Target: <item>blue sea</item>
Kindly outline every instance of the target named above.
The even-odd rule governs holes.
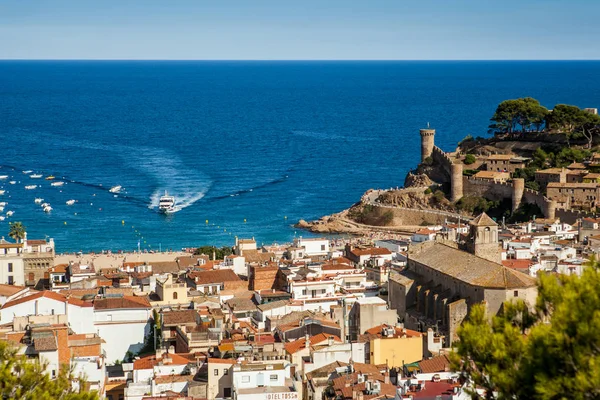
[[[204,245],[232,245],[235,237],[255,237],[258,243],[285,242],[297,235],[309,235],[290,226],[300,219],[310,220],[347,208],[367,189],[402,186],[406,172],[419,162],[419,129],[429,125],[437,129],[436,144],[449,151],[466,135],[486,136],[489,119],[499,101],[531,95],[548,107],[561,102],[584,107],[600,107],[600,62],[316,62],[138,61],[1,61],[0,66],[0,175],[9,175],[0,185],[7,192],[0,197],[15,214],[0,223],[0,235],[7,235],[10,221],[22,221],[30,238],[54,237],[59,252],[134,249],[161,250]],[[176,197],[183,210],[167,217],[157,212],[158,197],[166,191]],[[29,178],[28,170],[66,182],[62,187],[51,186],[49,180]],[[51,204],[54,210],[46,214],[33,200],[38,197]],[[125,190],[116,196],[107,189],[120,184]],[[33,184],[42,185],[32,191],[23,187]],[[65,204],[70,198],[77,201],[72,207]]]

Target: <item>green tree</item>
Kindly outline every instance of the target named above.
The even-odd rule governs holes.
[[[519,125],[522,133],[531,130],[541,131],[546,122],[546,118],[549,112],[546,108],[539,103],[539,101],[530,97],[516,99],[506,100],[500,103],[491,119],[492,123],[489,128],[492,133],[505,133],[512,134],[516,132]]]
[[[62,368],[55,379],[51,379],[45,371],[46,366],[35,360],[31,360],[22,355],[17,354],[17,349],[5,341],[0,341],[0,398],[5,399],[34,400],[49,400],[53,399],[66,400],[93,400],[98,399],[97,393],[84,390],[76,393],[72,388],[72,381],[76,379],[68,369]]]
[[[549,129],[555,132],[559,133],[572,134],[578,126],[578,121],[581,110],[580,108],[575,106],[562,104],[557,104],[554,108],[546,117],[546,122]]]
[[[600,116],[591,113],[581,109],[576,106],[562,104],[558,104],[554,108],[546,117],[546,125],[553,131],[565,134],[568,140],[575,139],[585,138],[587,141],[587,147],[591,149],[593,141],[593,136],[600,134]]]
[[[476,157],[472,154],[468,154],[465,156],[464,163],[464,164],[469,165],[470,165],[476,162]]]
[[[600,263],[593,257],[583,271],[582,276],[545,274],[539,276],[538,297],[534,308],[530,309],[523,301],[506,302],[502,314],[491,318],[487,317],[484,304],[473,306],[469,314],[469,318],[458,331],[459,340],[455,344],[455,351],[452,355],[454,366],[477,385],[487,390],[486,398],[490,398],[495,391],[500,399],[575,399],[600,398],[600,291]],[[482,398],[473,393],[472,398]]]
[[[195,249],[194,255],[202,255],[200,254],[208,255],[211,260],[217,259],[221,260],[225,257],[233,253],[232,248],[224,246],[225,247],[218,248],[214,246],[202,246]],[[217,258],[213,258],[213,254]]]
[[[19,242],[24,239],[26,230],[25,226],[20,222],[12,222],[8,224],[10,226],[8,235],[16,241]]]

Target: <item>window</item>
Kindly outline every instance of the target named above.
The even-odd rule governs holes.
[[[214,376],[218,376],[219,374],[219,373],[218,369],[215,369],[214,372]]]
[[[327,293],[326,292],[326,289],[322,289],[321,292],[323,294]]]
[[[514,293],[514,297],[518,297],[519,295],[518,290],[515,290]]]
[[[278,380],[278,376],[275,374],[271,374],[270,376],[270,380],[271,382],[276,381]]]
[[[223,392],[225,398],[230,398],[231,396],[231,388],[225,388],[224,387]]]
[[[324,251],[325,251],[325,247],[327,247],[325,245],[321,245],[321,250]]]
[[[11,273],[13,272],[13,263],[8,263],[8,272]]]
[[[223,375],[228,375],[228,369],[226,368],[224,368],[223,373]]]
[[[307,289],[303,289],[302,291],[302,295],[307,295]]]
[[[35,280],[35,276],[34,273],[30,272],[28,275],[28,280],[29,282],[33,282]]]
[[[8,283],[9,285],[13,285],[14,284],[14,280],[13,276],[8,276]]]
[[[249,383],[250,381],[250,376],[246,375],[247,376],[242,376],[242,383]]]
[[[53,369],[51,372],[51,378],[54,379],[56,378],[56,370]]]
[[[173,292],[173,299],[176,300],[178,299],[178,294],[177,292]]]

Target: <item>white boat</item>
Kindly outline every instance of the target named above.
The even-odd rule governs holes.
[[[66,200],[66,204],[70,206],[71,205],[73,205],[76,201],[73,199],[71,199],[67,201]]]
[[[4,216],[0,216],[0,221],[4,221],[5,217]]]
[[[36,189],[37,187],[37,185],[28,185],[24,187],[26,188],[24,189],[31,190]]]
[[[5,202],[0,202],[0,206],[4,207],[5,206],[9,203]]]
[[[40,204],[42,203],[44,199],[42,198],[35,198],[34,202],[36,203],[34,204]]]
[[[48,207],[46,206],[50,206],[50,203],[45,203],[47,202],[41,204],[42,209],[43,208]]]
[[[110,189],[109,188],[109,192],[114,193],[120,193],[121,189],[122,191],[122,186],[118,185],[116,186],[115,186]]]
[[[1,195],[5,194],[5,190],[0,190],[0,195]]]
[[[22,171],[24,175],[25,174],[30,174],[34,171],[30,170],[24,170],[26,171]]]
[[[52,207],[48,205],[48,206],[43,208],[43,211],[47,213],[50,213],[48,212],[52,211]]]
[[[33,174],[29,176],[32,178],[37,179],[44,177],[43,176],[42,174]]]
[[[2,206],[0,206],[0,213],[4,211],[4,207]]]
[[[66,183],[62,181],[55,181],[57,182],[53,182],[52,181],[51,186],[59,187],[57,186],[62,186]]]
[[[9,184],[13,185],[16,184],[16,181],[9,181]]]
[[[9,217],[13,215],[14,213],[14,211],[8,211],[7,213],[6,211],[6,216]]]
[[[159,202],[159,212],[164,213],[172,213],[176,211],[175,204],[175,197],[173,196],[169,196],[167,192],[168,191],[165,191],[165,195],[160,197]]]
[[[0,180],[3,180],[8,179],[9,176],[7,175],[0,175]]]

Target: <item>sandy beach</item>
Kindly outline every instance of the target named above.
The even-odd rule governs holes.
[[[173,261],[179,257],[189,257],[191,253],[183,252],[142,253],[132,252],[131,253],[111,254],[100,254],[86,253],[79,255],[73,253],[56,255],[55,260],[55,265],[62,264],[67,264],[71,262],[91,263],[95,266],[96,270],[109,269],[114,269],[122,266],[123,262],[146,262],[150,264],[154,262],[162,262]]]

